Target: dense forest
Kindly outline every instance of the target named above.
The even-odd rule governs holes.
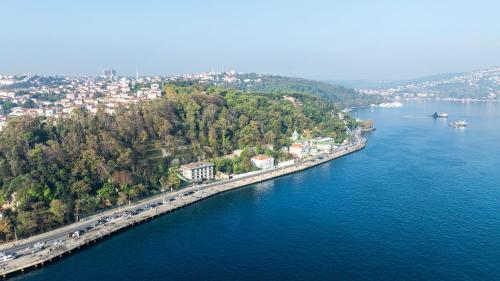
[[[314,136],[333,136],[340,142],[347,137],[345,123],[335,117],[336,110],[331,102],[307,94],[293,94],[303,104],[299,106],[283,100],[281,95],[251,93],[212,87],[166,85],[164,97],[149,103],[137,104],[118,110],[112,116],[101,109],[94,115],[79,109],[69,118],[49,119],[27,116],[10,120],[0,135],[0,203],[3,207],[0,222],[0,240],[12,239],[15,229],[18,237],[24,237],[71,222],[104,208],[127,204],[133,200],[179,186],[180,181],[175,172],[176,167],[181,164],[204,159],[218,159],[234,150],[257,146],[272,146],[276,152],[281,147],[290,144],[290,136],[294,130]],[[354,126],[356,121],[349,119],[348,126]]]
[[[241,81],[254,81],[259,78],[261,82],[244,82],[237,84],[232,83],[225,86],[229,87],[233,87],[237,89],[242,90],[273,94],[280,93],[306,93],[317,96],[332,102],[339,108],[367,105],[374,103],[378,103],[382,102],[381,97],[370,95],[363,95],[356,93],[354,89],[348,88],[338,85],[331,84],[326,82],[311,80],[300,78],[287,77],[274,75],[262,75],[251,73],[249,74],[239,74],[238,77]]]

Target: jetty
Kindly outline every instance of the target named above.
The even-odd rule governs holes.
[[[0,245],[0,252],[6,254],[15,252],[15,258],[0,262],[0,276],[6,279],[10,277],[43,267],[51,263],[120,232],[199,201],[224,192],[305,170],[362,149],[366,146],[366,140],[363,139],[354,143],[338,149],[331,153],[318,155],[284,167],[278,167],[240,178],[223,180],[207,184],[193,185],[178,191],[162,194],[145,199],[125,207],[109,210],[81,220],[81,221],[28,238]]]

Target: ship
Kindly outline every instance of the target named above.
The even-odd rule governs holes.
[[[468,125],[465,120],[457,120],[459,121],[450,122],[450,124],[449,125],[453,127],[464,127]]]
[[[448,118],[448,114],[444,112],[436,112],[432,115],[430,115],[434,118]]]

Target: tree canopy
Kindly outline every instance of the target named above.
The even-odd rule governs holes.
[[[112,116],[100,108],[95,115],[79,109],[68,118],[47,118],[27,116],[10,120],[0,135],[0,205],[10,206],[0,224],[0,238],[11,239],[14,224],[20,237],[31,235],[73,221],[102,209],[117,205],[129,204],[132,200],[180,186],[180,181],[175,175],[176,165],[199,160],[217,158],[230,153],[236,149],[266,145],[272,145],[276,150],[285,145],[289,145],[292,132],[308,130],[314,136],[331,136],[340,141],[347,137],[345,123],[336,118],[336,110],[332,103],[321,98],[304,94],[293,94],[303,104],[298,106],[282,99],[281,95],[250,93],[213,87],[166,85],[165,96],[152,102],[136,104],[117,110]],[[227,170],[248,169],[248,163],[242,161],[229,164],[219,160],[217,164]],[[349,120],[348,125],[354,125],[354,120]]]

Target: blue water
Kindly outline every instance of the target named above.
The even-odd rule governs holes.
[[[303,172],[216,196],[118,235],[43,269],[21,276],[18,280],[500,280],[500,104],[411,103],[397,109],[363,109],[356,112],[357,117],[375,119],[377,130],[370,135],[367,148],[359,152]],[[447,121],[422,118],[435,111],[446,111],[453,119],[466,119],[470,125],[465,130],[448,127]]]

